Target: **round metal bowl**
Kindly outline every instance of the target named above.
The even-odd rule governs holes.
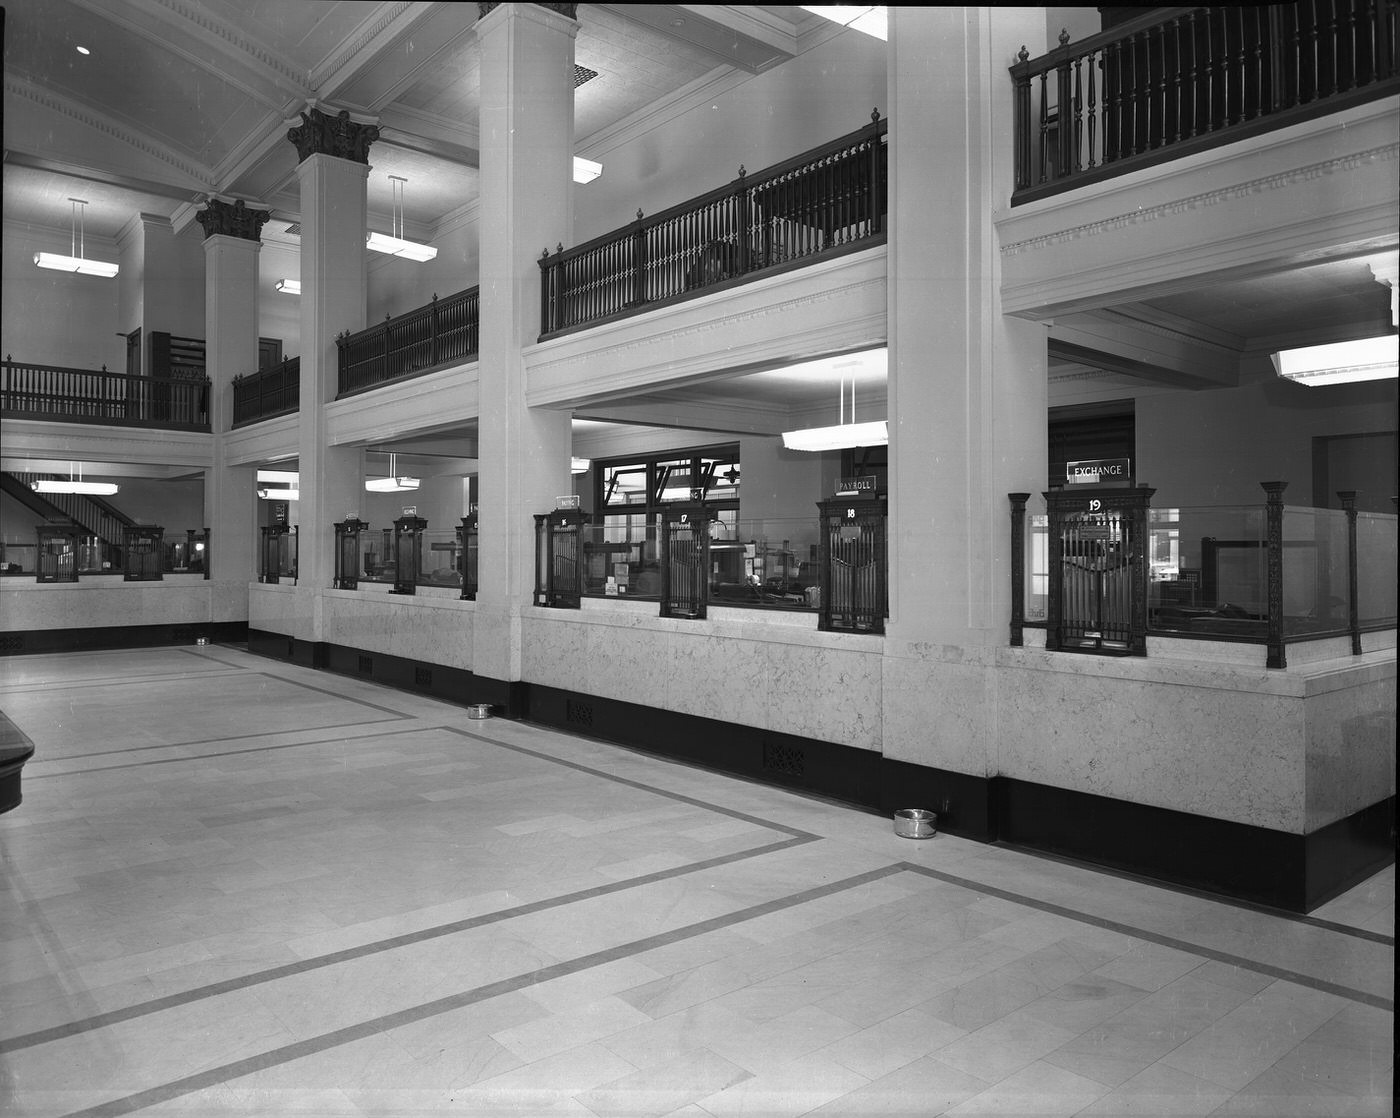
[[[474,704],[467,707],[467,718],[474,720],[481,720],[491,718],[491,708],[489,704]]]
[[[894,833],[901,838],[920,839],[932,837],[935,833],[937,815],[933,812],[921,809],[901,809],[894,812]]]

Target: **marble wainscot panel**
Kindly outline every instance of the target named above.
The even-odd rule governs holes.
[[[977,776],[990,776],[996,773],[995,712],[995,651],[887,639],[883,668],[884,754],[890,758]]]
[[[215,619],[211,611],[211,584],[196,575],[175,575],[157,583],[128,583],[115,576],[104,576],[79,583],[49,584],[6,579],[0,594],[4,631],[29,631],[46,629],[95,628],[202,622]]]
[[[1304,678],[1300,675],[1224,664],[1202,665],[1162,660],[1082,656],[1002,648],[997,692],[998,768],[1003,775],[1047,785],[1296,833],[1304,827]]]
[[[311,619],[309,610],[302,616],[303,595],[298,595],[296,585],[282,583],[272,584],[257,583],[249,586],[248,595],[249,628],[290,636],[309,629]]]
[[[1305,705],[1306,729],[1306,826],[1309,833],[1395,794],[1396,664],[1393,651],[1370,653],[1347,662],[1345,667],[1318,671],[1309,678]]]
[[[578,611],[526,610],[521,669],[526,679],[554,687],[868,749],[880,749],[881,638],[822,633],[801,626],[749,621],[668,619],[655,616],[656,603],[629,603],[617,609],[586,608]]]
[[[418,587],[414,595],[393,595],[372,590],[322,590],[320,600],[322,640],[346,647],[467,670],[472,668],[472,645],[476,603],[460,600],[457,589],[437,587]]]

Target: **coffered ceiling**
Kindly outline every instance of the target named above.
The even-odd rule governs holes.
[[[298,214],[294,149],[284,136],[308,101],[376,119],[381,129],[368,191],[371,215],[386,217],[392,208],[390,173],[410,179],[403,210],[408,228],[430,229],[476,197],[478,79],[472,35],[479,5],[368,0],[7,0],[5,7],[5,217],[65,228],[75,180],[83,182],[88,232],[113,236],[136,211],[170,216],[181,228],[207,195],[244,198],[291,220]],[[577,88],[575,113],[578,152],[585,155],[591,138],[688,86],[728,70],[758,72],[795,55],[801,33],[824,30],[824,23],[795,6],[580,5],[575,61],[597,75]]]

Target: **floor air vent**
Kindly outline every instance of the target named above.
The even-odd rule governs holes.
[[[588,727],[593,726],[593,713],[591,704],[572,700],[566,700],[566,723]]]
[[[431,688],[433,674],[431,669],[426,667],[418,666],[415,669],[415,686],[422,688]]]
[[[358,658],[358,671],[360,674],[369,675],[373,673],[373,658],[370,656],[360,655]]]

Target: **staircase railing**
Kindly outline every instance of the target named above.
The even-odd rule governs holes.
[[[1024,47],[1010,71],[1014,89],[1015,205],[1400,92],[1397,46],[1398,0],[1307,1],[1298,3],[1158,8],[1072,45],[1063,31],[1058,48],[1032,60]]]
[[[51,478],[56,475],[11,472],[7,471],[0,475],[0,484],[5,492],[42,516],[52,517],[57,513],[77,524],[88,535],[95,536],[118,553],[115,559],[120,560],[120,550],[125,529],[135,523],[130,518],[105,502],[91,496],[78,494],[37,494],[32,488],[32,483],[37,480]]]

